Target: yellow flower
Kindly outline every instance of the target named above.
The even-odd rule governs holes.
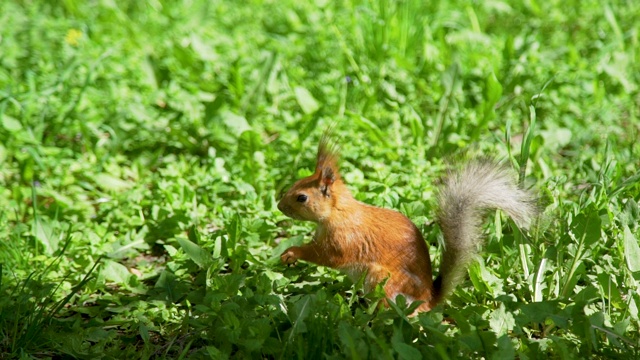
[[[78,46],[78,41],[82,36],[83,35],[81,31],[76,29],[69,29],[65,37],[65,42],[70,45],[74,46]]]

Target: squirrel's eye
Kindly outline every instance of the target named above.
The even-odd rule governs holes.
[[[306,202],[308,198],[307,195],[301,194],[302,195],[298,195],[297,200],[298,202],[302,203]]]

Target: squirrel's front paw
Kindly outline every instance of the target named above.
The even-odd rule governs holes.
[[[294,264],[299,258],[298,253],[299,247],[295,246],[289,248],[283,252],[280,258],[281,258],[282,263],[289,265],[290,264]]]

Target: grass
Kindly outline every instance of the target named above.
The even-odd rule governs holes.
[[[444,1],[181,1],[57,2],[35,1],[0,1],[0,241],[0,357],[5,358],[492,358],[631,358],[640,356],[639,316],[640,292],[640,159],[640,34],[640,5],[633,1],[500,2]],[[342,139],[344,177],[359,200],[403,211],[422,229],[437,263],[440,232],[434,224],[436,183],[449,164],[462,157],[483,154],[511,161],[524,185],[539,193],[543,215],[532,233],[522,235],[499,214],[488,214],[484,255],[469,271],[469,278],[443,306],[409,320],[410,306],[401,302],[386,310],[374,310],[381,292],[366,295],[337,271],[306,264],[288,268],[279,264],[279,255],[286,247],[309,239],[313,225],[288,219],[275,208],[279,194],[296,179],[310,173],[319,136],[331,122]]]

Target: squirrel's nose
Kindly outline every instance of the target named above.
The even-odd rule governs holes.
[[[278,209],[285,215],[289,217],[291,217],[291,208],[281,202],[278,205]]]

